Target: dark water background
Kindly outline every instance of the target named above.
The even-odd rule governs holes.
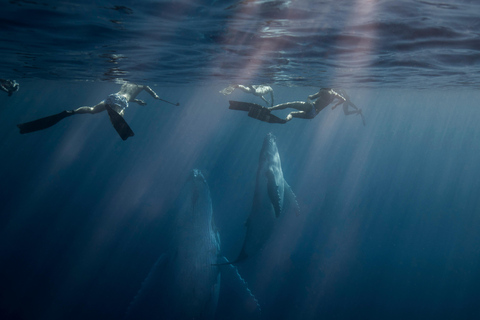
[[[155,260],[166,250],[164,218],[192,168],[201,169],[210,185],[215,218],[222,240],[222,251],[231,259],[237,255],[243,239],[243,223],[250,211],[258,158],[264,136],[271,131],[276,137],[285,177],[296,193],[302,212],[294,219],[282,239],[270,246],[270,254],[238,268],[259,300],[266,319],[476,319],[480,311],[480,219],[479,208],[480,166],[479,51],[479,6],[473,1],[430,2],[422,1],[215,1],[86,1],[80,4],[62,1],[5,1],[0,14],[0,62],[1,78],[17,79],[22,88],[11,97],[0,91],[0,319],[120,319]],[[255,98],[237,91],[227,98],[217,92],[232,82],[272,84],[276,102],[303,100],[322,86],[343,86],[366,116],[366,128],[357,116],[345,117],[341,110],[324,109],[314,120],[292,121],[285,125],[264,124],[227,108],[229,99],[258,102]],[[15,124],[80,106],[95,104],[119,89],[118,78],[149,85],[164,99],[181,103],[180,108],[159,102],[142,92],[147,107],[130,106],[125,117],[136,136],[121,142],[105,114],[73,116],[42,132],[20,135]]]

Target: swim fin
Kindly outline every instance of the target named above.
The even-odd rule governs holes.
[[[105,105],[107,111],[111,122],[117,132],[124,141],[129,137],[134,136],[134,134],[132,130],[121,115],[110,107],[109,105]]]
[[[251,108],[255,108],[256,109],[260,108],[260,109],[264,107],[258,104],[246,102],[238,101],[234,101],[230,100],[229,103],[229,109],[235,110],[246,111],[250,111]]]
[[[54,125],[63,119],[69,116],[73,115],[73,112],[63,111],[59,113],[32,121],[27,123],[17,124],[17,126],[20,130],[20,134],[23,134],[41,130],[48,128]]]
[[[248,111],[248,116],[265,122],[272,123],[278,123],[282,124],[286,123],[286,120],[280,118],[272,114],[269,109],[260,105],[253,103],[244,102],[236,101],[229,101],[230,104],[229,109],[236,110],[244,111]]]

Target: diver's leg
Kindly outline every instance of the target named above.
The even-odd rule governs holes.
[[[20,130],[21,135],[22,134],[43,130],[50,127],[54,125],[65,118],[73,115],[73,111],[62,111],[62,112],[25,123],[17,124],[17,126]]]
[[[32,121],[26,123],[18,124],[17,126],[20,130],[20,134],[28,133],[45,129],[50,127],[54,125],[65,118],[71,116],[75,114],[90,113],[94,114],[105,110],[105,104],[102,102],[93,107],[82,107],[75,110],[63,111],[59,113]]]
[[[288,121],[292,119],[293,116],[293,118],[310,119],[307,113],[303,111],[298,111],[296,112],[292,112],[287,116],[288,120],[286,119]]]
[[[95,114],[106,110],[105,108],[105,104],[102,100],[102,102],[92,107],[84,106],[71,111],[73,114],[87,114],[85,113]]]
[[[289,102],[281,104],[276,105],[267,109],[271,110],[269,111],[288,109],[286,108],[290,108],[305,112],[309,110],[312,106],[311,104],[303,101],[296,101],[294,102]]]
[[[340,101],[336,103],[331,109],[333,110],[344,101]],[[347,104],[347,110],[348,108],[348,103],[346,102],[344,102],[343,107],[345,113],[345,104]]]
[[[293,111],[295,112],[291,112],[286,116],[285,121],[286,123],[294,118],[298,118],[307,119],[307,113],[306,113],[302,111]]]

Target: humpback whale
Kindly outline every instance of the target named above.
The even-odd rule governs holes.
[[[260,155],[256,179],[256,183],[251,213],[245,223],[246,229],[246,233],[243,245],[239,255],[232,263],[238,263],[255,254],[262,249],[265,244],[270,237],[279,219],[281,219],[288,206],[293,204],[297,215],[299,211],[296,197],[291,188],[285,180],[283,174],[280,157],[276,143],[276,138],[273,134],[269,133],[264,140]]]
[[[141,288],[131,303],[126,314],[126,319],[214,319],[220,292],[221,282],[230,279],[245,292],[243,296],[237,294],[238,297],[245,298],[245,302],[254,305],[253,309],[258,307],[257,301],[248,289],[245,282],[240,276],[236,268],[220,268],[215,264],[225,263],[226,259],[220,256],[220,238],[214,224],[210,192],[206,181],[202,174],[199,170],[193,170],[183,188],[175,206],[174,215],[169,230],[172,230],[170,249],[160,256],[143,282]]]

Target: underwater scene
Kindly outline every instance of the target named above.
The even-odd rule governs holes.
[[[0,319],[167,319],[224,320],[234,319],[479,319],[480,309],[480,5],[477,1],[369,0],[337,1],[291,0],[179,0],[102,0],[98,1],[12,0],[1,3],[0,23]]]

